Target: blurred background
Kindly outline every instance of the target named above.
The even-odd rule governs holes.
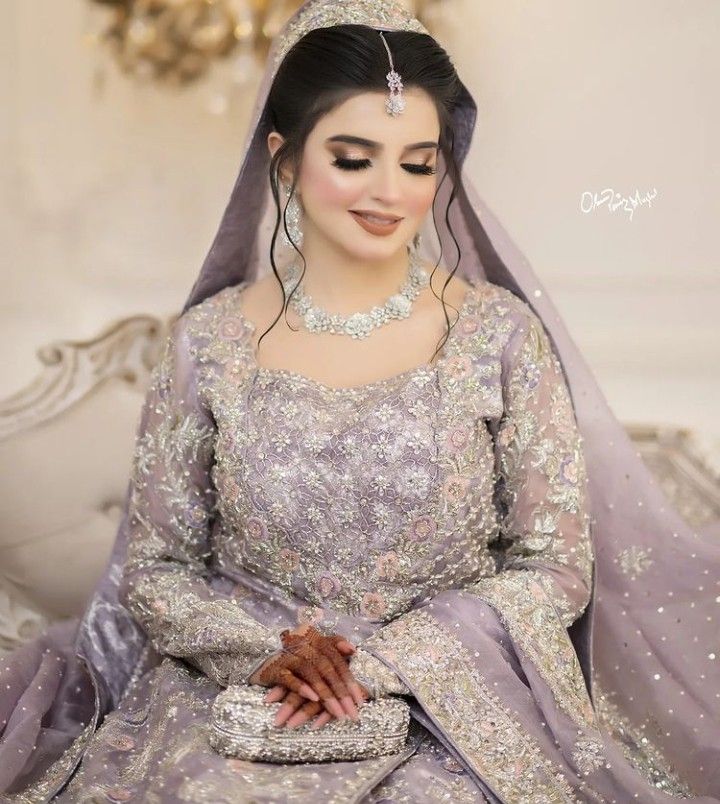
[[[181,309],[214,236],[238,170],[246,130],[269,39],[298,4],[289,0],[4,0],[0,30],[0,225],[3,290],[0,300],[0,473],[0,645],[32,630],[34,618],[77,612],[109,551],[129,467],[132,435],[159,325]],[[712,518],[720,451],[720,253],[717,236],[720,213],[720,161],[712,149],[720,140],[718,96],[720,5],[716,0],[582,0],[420,0],[409,3],[448,50],[479,105],[478,127],[466,167],[480,193],[524,251],[558,307],[618,418],[634,430],[639,445],[691,521],[701,524]],[[58,586],[58,560],[81,581],[73,588]],[[690,458],[678,445],[690,431],[694,445]]]

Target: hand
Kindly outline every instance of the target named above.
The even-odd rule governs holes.
[[[345,656],[353,654],[356,648],[345,638],[336,634],[325,636],[307,623],[291,631],[286,629],[281,635],[284,648],[281,652],[272,656],[250,677],[249,682],[267,686],[276,685],[272,691],[273,695],[268,702],[282,699],[289,691],[295,695],[286,707],[282,707],[276,719],[276,725],[281,725],[295,710],[305,697],[312,702],[323,701],[318,710],[324,706],[330,714],[341,719],[348,715],[357,720],[356,703],[362,703],[363,694],[348,667]]]
[[[286,728],[294,728],[302,725],[317,715],[310,729],[314,730],[322,727],[336,717],[328,711],[323,709],[322,703],[311,701],[307,702],[299,695],[280,686],[275,686],[266,696],[264,700],[268,703],[275,702],[282,700],[283,704],[276,716],[275,723],[276,727],[284,724]],[[356,682],[360,690],[364,700],[371,698],[371,694],[363,685]]]

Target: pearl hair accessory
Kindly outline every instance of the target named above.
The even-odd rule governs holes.
[[[383,33],[379,32],[387,51],[390,63],[391,69],[387,76],[388,84],[390,91],[390,95],[386,101],[386,110],[389,115],[395,117],[403,113],[406,107],[405,100],[402,93],[403,89],[403,84],[400,76],[395,70],[391,51]]]
[[[409,250],[409,270],[408,277],[398,293],[391,296],[383,306],[375,306],[368,312],[359,312],[348,315],[332,314],[313,304],[311,296],[305,294],[301,283],[290,299],[291,306],[302,317],[307,330],[314,333],[327,332],[334,334],[348,335],[356,339],[366,338],[375,329],[394,319],[403,319],[409,317],[413,304],[420,291],[429,281],[429,275],[422,265],[416,251]],[[299,273],[297,263],[289,266],[287,278],[283,280],[286,296],[292,291]]]

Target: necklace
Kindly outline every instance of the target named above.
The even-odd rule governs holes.
[[[408,276],[397,294],[391,295],[382,306],[374,306],[370,311],[354,313],[346,316],[329,312],[313,304],[312,297],[304,293],[302,282],[297,288],[290,301],[293,308],[302,318],[308,331],[316,333],[321,332],[345,335],[358,339],[369,337],[373,329],[379,327],[394,319],[403,319],[409,317],[415,300],[424,286],[428,284],[429,279],[427,271],[423,268],[415,252],[411,250]],[[283,281],[286,295],[290,293],[299,274],[299,265],[291,264],[288,275]]]

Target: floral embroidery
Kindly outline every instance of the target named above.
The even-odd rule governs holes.
[[[466,446],[471,436],[471,430],[466,426],[457,426],[450,434],[448,441],[448,447],[454,451],[460,451]]]
[[[619,747],[630,764],[655,788],[671,796],[682,799],[691,799],[700,797],[701,793],[691,788],[679,775],[676,768],[665,757],[655,740],[651,738],[652,726],[648,718],[638,725],[633,724],[628,717],[622,714],[612,699],[612,694],[605,691],[602,681],[596,677],[593,684],[595,708],[602,727]]]
[[[390,551],[379,556],[376,560],[377,572],[380,577],[392,580],[397,574],[399,567],[399,558],[397,553],[393,551]]]
[[[260,624],[245,612],[246,594],[220,595],[206,581],[211,555],[222,569],[244,568],[274,585],[278,596],[295,594],[308,602],[296,612],[298,622],[324,623],[323,601],[332,601],[332,609],[403,627],[406,614],[418,599],[453,586],[492,596],[483,583],[496,581],[496,558],[489,548],[501,535],[510,541],[504,575],[536,581],[527,605],[548,618],[553,610],[567,621],[581,609],[581,596],[564,601],[565,587],[541,570],[545,566],[573,570],[592,557],[582,550],[582,465],[569,403],[549,373],[558,369],[535,327],[526,326],[504,388],[502,380],[508,342],[529,319],[522,303],[508,292],[488,285],[478,288],[435,370],[424,368],[358,389],[332,389],[290,372],[253,371],[248,323],[236,315],[238,287],[228,288],[190,309],[178,322],[157,371],[144,411],[134,466],[130,550],[124,574],[128,606],[160,651],[186,659],[219,684],[240,682],[278,645],[278,630]],[[490,769],[543,789],[567,790],[557,771],[485,689],[493,719],[472,736],[466,729],[459,690],[449,689],[438,706],[462,742],[494,740],[519,749],[511,767]],[[510,589],[497,597],[509,631],[543,669],[552,657],[559,680],[553,689],[577,717],[587,715],[577,694],[577,671],[566,652],[553,657],[516,631],[518,602]],[[436,645],[439,636],[454,648],[463,684],[483,684],[452,636],[421,618],[420,624],[426,669],[444,661]],[[545,484],[533,510],[523,503],[520,471],[526,467]],[[375,661],[376,683],[395,689],[408,689],[387,665]],[[559,537],[572,534],[579,548],[571,552]],[[578,745],[586,766],[591,747]],[[540,775],[525,774],[526,762]]]
[[[382,617],[386,610],[387,606],[385,600],[381,594],[369,592],[362,597],[361,610],[364,616],[374,620]]]
[[[314,607],[302,607],[298,610],[297,617],[298,624],[303,624],[307,623],[312,624],[318,624],[324,619],[324,610],[320,607]]]
[[[472,335],[478,331],[480,323],[479,318],[475,315],[465,315],[460,325],[460,326],[464,335]]]
[[[469,376],[473,368],[472,359],[467,355],[457,355],[450,358],[448,362],[448,372],[454,377],[458,379],[462,379]]]
[[[495,562],[485,545],[497,534],[492,482],[493,460],[492,437],[486,425],[476,426],[479,408],[492,415],[500,409],[500,351],[513,329],[509,309],[499,305],[489,285],[473,288],[462,311],[472,318],[470,326],[455,330],[434,370],[425,367],[355,389],[333,389],[292,372],[255,368],[250,326],[241,317],[232,332],[243,330],[245,337],[234,340],[214,336],[236,318],[243,284],[223,289],[186,313],[190,352],[197,366],[198,396],[217,426],[215,461],[209,475],[218,491],[216,508],[223,538],[216,540],[218,565],[229,572],[238,566],[263,578],[285,594],[297,596],[318,607],[331,600],[334,611],[386,621],[409,609],[420,596],[495,572]]]
[[[506,709],[478,671],[468,651],[457,638],[426,611],[413,611],[386,625],[363,643],[397,667],[446,733],[450,734],[480,777],[490,785],[503,800],[510,802],[542,802],[562,804],[579,801],[560,768],[552,763],[510,710]]]
[[[318,576],[317,583],[317,587],[319,595],[324,598],[331,599],[337,596],[341,588],[340,581],[332,574],[327,572],[323,572]]]
[[[300,554],[293,550],[286,548],[281,548],[279,555],[279,560],[281,565],[289,572],[295,569],[300,564]]]
[[[461,475],[453,475],[448,478],[443,489],[445,494],[448,499],[455,503],[459,503],[465,498],[469,484],[469,479]]]
[[[543,583],[566,627],[577,619],[589,602],[593,560],[587,499],[587,480],[580,434],[575,422],[571,398],[559,361],[552,349],[546,332],[534,313],[528,312],[506,356],[508,380],[504,393],[505,409],[498,426],[496,459],[498,508],[504,512],[499,535],[510,544],[504,552],[503,568],[530,568],[541,574],[547,566],[549,572]]]
[[[606,759],[603,745],[596,740],[586,737],[581,737],[575,744],[572,758],[575,765],[582,774],[587,775],[593,772],[602,766]]]
[[[651,548],[646,549],[637,545],[631,545],[618,554],[617,558],[623,573],[633,575],[638,575],[646,571],[652,565],[653,561],[650,557]]]
[[[277,631],[256,621],[243,608],[253,598],[245,588],[225,596],[208,586],[210,558],[223,570],[248,569],[272,586],[279,608],[290,593],[307,602],[296,610],[297,621],[330,628],[334,610],[387,623],[366,642],[378,656],[359,648],[352,660],[384,694],[410,694],[409,684],[485,781],[511,802],[576,801],[564,775],[495,692],[451,627],[413,607],[423,598],[453,587],[492,606],[523,663],[529,663],[552,692],[560,709],[586,730],[598,725],[567,630],[587,605],[592,567],[581,444],[560,366],[541,327],[526,305],[504,290],[483,285],[447,345],[447,361],[357,390],[330,389],[289,373],[251,370],[247,323],[235,314],[238,288],[228,288],[189,310],[178,324],[157,369],[144,411],[134,462],[128,562],[124,570],[128,606],[150,636],[153,645],[194,665],[195,678],[238,684],[279,644]],[[117,732],[108,749],[126,753],[132,773],[119,781],[128,790],[146,775],[163,780],[163,770],[149,769],[160,745],[165,766],[205,746],[200,726],[180,736],[164,729],[189,705],[208,710],[201,695],[177,695],[153,703],[152,751],[142,740]],[[179,800],[237,801],[264,773],[257,767],[228,761],[226,773],[200,773],[183,783]],[[603,764],[602,743],[583,733],[561,751],[582,775],[590,774]],[[661,790],[680,790],[682,785],[643,754],[644,734],[636,734],[640,748],[628,749],[639,769]],[[267,775],[268,788],[304,794],[308,777],[288,768],[281,779]],[[640,571],[650,563],[647,553],[633,545],[617,557],[625,571]],[[449,784],[435,790],[439,800],[476,800],[477,791]],[[389,765],[376,765],[373,780],[348,778],[348,795],[383,776]],[[443,757],[442,768],[459,779],[471,778],[457,758]],[[398,775],[386,790],[403,790]]]
[[[188,373],[180,371],[176,356],[184,342],[184,320],[176,321],[154,374],[143,408],[131,474],[132,487],[128,515],[128,552],[121,588],[125,603],[158,651],[187,659],[223,686],[241,679],[263,658],[278,649],[280,629],[266,627],[244,612],[239,598],[225,597],[211,589],[206,580],[206,560],[209,555],[210,523],[215,511],[215,495],[208,478],[217,436],[211,419],[197,403],[197,392]],[[224,486],[232,492],[236,489],[229,480]]]
[[[414,541],[424,541],[433,537],[437,530],[437,523],[429,516],[420,516],[412,523],[409,534],[409,538]]]
[[[483,579],[468,589],[471,593],[481,598],[494,608],[513,640],[517,649],[523,652],[538,670],[552,691],[558,706],[576,722],[588,728],[597,728],[595,715],[577,655],[569,636],[545,588],[542,574],[535,570],[505,570],[495,577]]]
[[[238,340],[244,335],[245,329],[242,321],[239,317],[226,316],[218,323],[218,335],[221,339],[233,341]]]

